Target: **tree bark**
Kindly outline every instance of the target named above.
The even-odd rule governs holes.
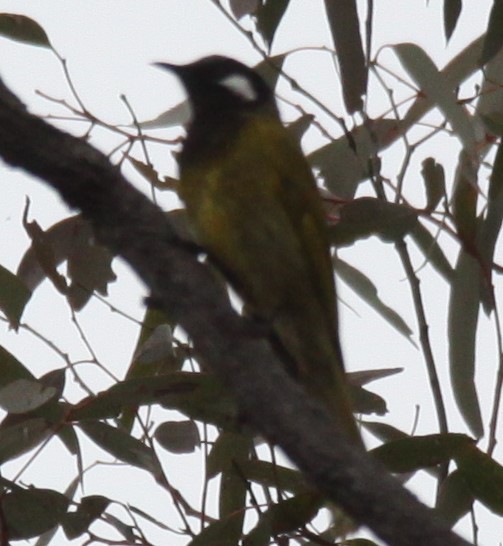
[[[100,240],[125,259],[150,289],[153,297],[189,334],[198,352],[234,393],[246,420],[272,442],[280,446],[311,482],[361,524],[368,526],[386,543],[401,546],[459,546],[467,544],[438,519],[433,511],[420,503],[367,454],[349,444],[336,428],[326,411],[289,377],[256,326],[236,313],[222,295],[211,272],[198,261],[196,251],[178,238],[163,212],[123,178],[118,168],[110,164],[106,157],[83,140],[64,133],[28,112],[23,105],[0,81],[0,156],[8,163],[42,179],[58,191],[69,206],[80,210],[93,225]]]

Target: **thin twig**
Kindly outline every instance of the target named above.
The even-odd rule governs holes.
[[[496,436],[498,424],[498,419],[500,411],[501,401],[503,386],[503,347],[500,316],[499,314],[498,307],[495,303],[494,308],[495,334],[496,334],[498,353],[498,369],[495,388],[490,422],[488,448],[487,452],[491,456],[497,444]]]
[[[416,274],[410,258],[406,244],[403,240],[396,243],[395,245],[403,264],[411,290],[419,328],[420,342],[425,361],[434,400],[440,433],[448,433],[448,424],[444,401],[437,372],[428,332],[429,328],[427,321],[420,288],[420,281]]]

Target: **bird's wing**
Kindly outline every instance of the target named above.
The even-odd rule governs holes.
[[[270,325],[272,333],[289,356],[299,379],[316,395],[325,400],[344,425],[357,436],[346,392],[342,360],[336,327],[336,312],[333,279],[323,212],[311,171],[299,148],[277,120],[269,123],[259,120],[257,124],[248,123],[235,140],[231,139],[224,153],[207,154],[203,162],[191,162],[182,173],[182,197],[199,236],[201,244],[220,267],[254,313]]]

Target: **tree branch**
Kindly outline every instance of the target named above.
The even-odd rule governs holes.
[[[180,241],[161,210],[126,182],[117,168],[111,165],[105,156],[84,141],[64,133],[27,112],[24,106],[0,81],[0,154],[6,162],[41,178],[58,191],[71,207],[78,208],[93,225],[100,240],[125,259],[150,289],[154,298],[188,333],[205,360],[235,393],[241,410],[248,422],[271,441],[280,446],[311,482],[361,524],[367,525],[388,544],[404,546],[459,546],[467,544],[438,520],[433,511],[421,504],[368,455],[350,445],[334,426],[327,412],[288,376],[266,341],[252,324],[232,310],[208,269],[198,261],[194,252]]]

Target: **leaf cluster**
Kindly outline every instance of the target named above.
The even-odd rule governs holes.
[[[372,76],[388,90],[380,57],[370,50],[372,28],[367,24],[364,37],[355,2],[325,2],[326,16],[337,57],[345,109],[344,119],[333,115],[342,132],[307,155],[320,180],[334,252],[334,273],[362,300],[401,335],[413,342],[414,328],[383,298],[373,280],[341,257],[344,250],[374,236],[377,244],[395,247],[406,273],[420,333],[419,340],[435,403],[440,430],[427,435],[408,434],[370,416],[387,414],[386,400],[365,386],[401,370],[371,369],[349,375],[354,403],[363,428],[381,443],[370,453],[391,471],[406,480],[422,469],[432,475],[439,487],[435,510],[452,526],[470,512],[477,501],[499,517],[503,513],[503,468],[494,456],[503,362],[494,362],[497,377],[491,420],[484,423],[475,379],[477,370],[476,343],[481,311],[499,325],[498,302],[493,277],[502,270],[497,261],[497,243],[503,217],[503,162],[501,102],[502,63],[501,2],[493,3],[486,34],[468,46],[440,71],[424,50],[411,43],[390,46],[413,87],[408,103],[396,105],[391,97],[389,111],[372,120],[368,114],[367,84]],[[2,535],[11,540],[39,537],[37,544],[47,544],[59,527],[69,540],[86,535],[93,541],[96,522],[105,523],[130,544],[150,544],[136,518],[169,532],[169,526],[134,506],[126,506],[127,523],[109,510],[118,503],[105,495],[76,495],[84,480],[83,451],[88,441],[102,449],[114,462],[133,466],[151,475],[178,508],[183,531],[194,545],[215,543],[260,546],[289,537],[305,543],[326,543],[346,535],[351,526],[341,514],[317,531],[319,509],[332,507],[308,486],[300,472],[277,460],[274,448],[261,446],[240,417],[233,395],[217,380],[171,318],[157,311],[154,301],[141,322],[138,340],[125,376],[97,394],[88,389],[71,362],[36,379],[29,366],[0,346],[0,405],[6,414],[0,426],[0,465],[42,448],[56,436],[77,466],[77,476],[64,492],[23,485],[20,479],[0,479]],[[12,329],[23,328],[22,315],[41,283],[47,279],[74,312],[84,310],[95,295],[107,296],[108,284],[117,280],[112,270],[113,254],[99,243],[89,224],[80,216],[69,217],[48,228],[27,220],[28,209],[22,222],[31,242],[15,274],[0,265],[0,308]],[[418,271],[412,267],[409,246],[446,284],[449,293],[448,334],[450,385],[459,410],[471,435],[457,433],[448,428],[444,389],[438,385],[438,358],[432,352]],[[282,70],[286,55],[269,54],[289,6],[288,0],[253,2],[229,2],[234,24],[249,16],[259,37],[250,44],[262,52],[265,60],[257,66],[274,88],[283,77],[300,93],[304,90]],[[209,516],[204,501],[198,510],[173,488],[156,446],[180,457],[201,449],[205,456],[205,488],[218,481],[216,517]],[[160,176],[146,153],[139,159],[132,150],[139,139],[153,145],[137,126],[138,132],[108,127],[124,136],[122,163],[130,163],[153,191],[176,191],[176,178]],[[449,180],[439,157],[423,157],[421,172],[411,172],[411,158],[424,143],[446,131],[459,142],[459,158],[453,180]],[[42,27],[26,16],[0,13],[0,32],[2,36],[55,51]],[[462,1],[444,0],[443,22],[446,40],[450,39],[463,16]],[[407,149],[399,174],[384,176],[385,150],[399,142]],[[181,209],[166,212],[184,244],[196,245]],[[462,100],[458,92],[464,81],[476,74],[483,79],[478,97]],[[305,131],[321,129],[316,115],[304,115],[289,126],[300,139]],[[434,110],[441,113],[443,122],[418,139],[415,132],[420,121]],[[412,206],[407,181],[413,177],[423,182],[424,202]],[[85,394],[74,404],[65,398],[70,374],[79,381]],[[72,113],[90,126],[105,125],[84,109],[77,95]],[[452,264],[441,242],[446,234],[455,242],[456,258]],[[475,442],[489,429],[489,445],[485,451]],[[303,92],[315,112],[321,109],[315,98]],[[169,112],[161,117],[163,125],[176,124]],[[227,286],[216,271],[223,297],[227,297]],[[152,408],[163,411],[160,424],[152,416]],[[487,187],[481,183],[484,168],[489,172]],[[503,352],[499,333],[496,342],[499,356]],[[198,533],[189,521],[193,518],[200,524]],[[176,421],[165,416],[178,412]]]

